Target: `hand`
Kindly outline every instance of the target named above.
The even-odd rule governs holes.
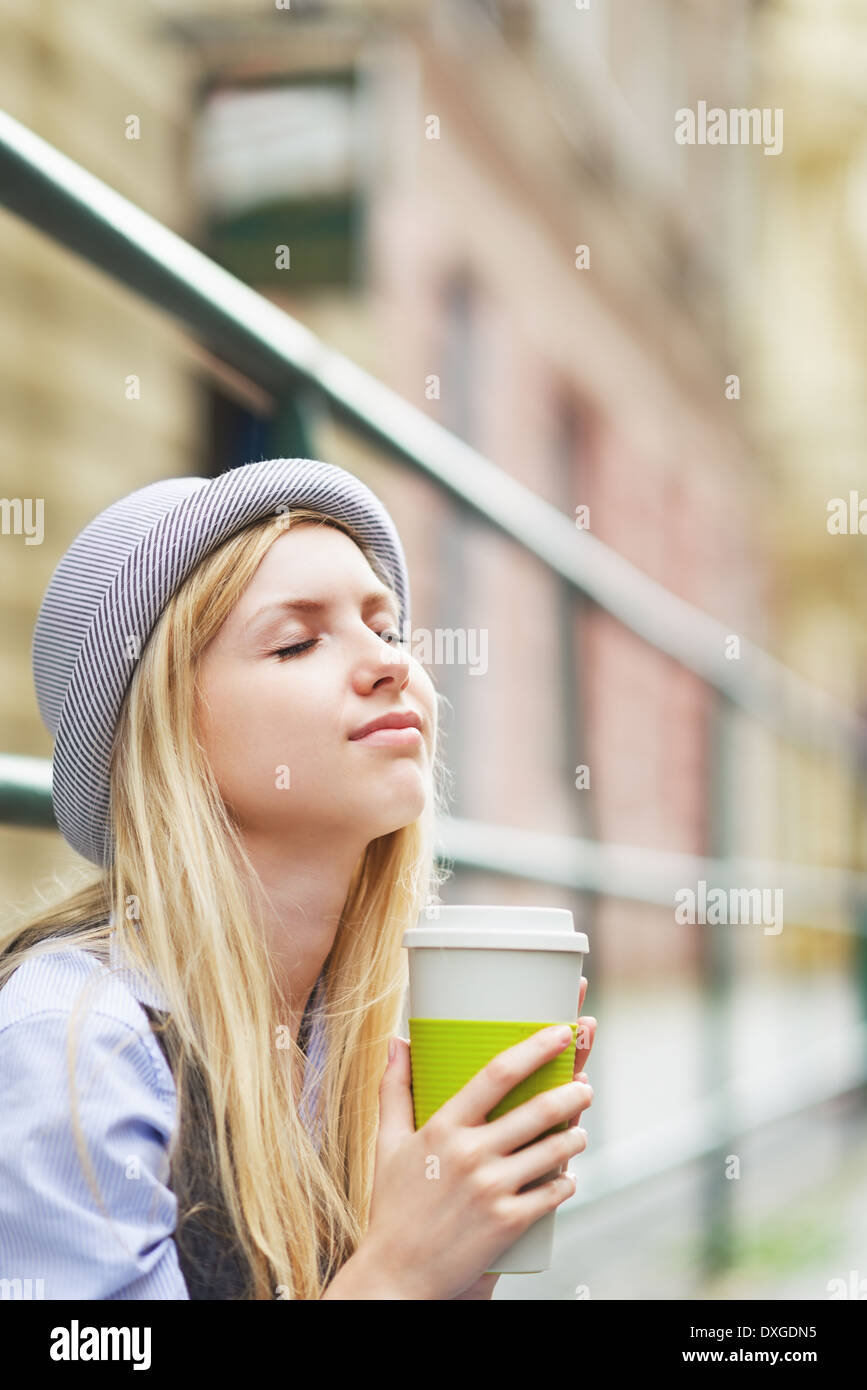
[[[500,1275],[495,1273],[485,1273],[477,1281],[455,1297],[452,1301],[473,1300],[473,1301],[490,1300]]]
[[[396,1037],[393,1057],[380,1082],[380,1120],[368,1228],[358,1249],[372,1285],[393,1291],[380,1296],[425,1300],[452,1299],[478,1284],[498,1254],[574,1193],[574,1186],[556,1167],[585,1147],[586,1135],[567,1126],[577,1107],[586,1108],[593,1098],[588,1085],[572,1082],[540,1092],[495,1119],[487,1119],[498,1103],[522,1081],[568,1047],[559,1028],[549,1025],[494,1056],[417,1130],[414,1125],[409,1045]]]
[[[585,999],[588,983],[587,978],[582,976],[579,997],[578,1010],[579,1014],[573,1079],[589,1084],[589,1080],[584,1070],[595,1040],[597,1021],[593,1016],[580,1017],[580,1012]],[[569,1122],[569,1127],[578,1125],[584,1106]],[[567,1165],[561,1165],[561,1169]]]
[[[584,1070],[595,1040],[597,1021],[593,1016],[581,1017],[580,1013],[583,1006],[588,985],[588,979],[582,976],[579,994],[578,1007],[579,1014],[573,1080],[588,1083],[588,1077]],[[486,1273],[453,1300],[490,1300],[500,1275],[492,1273]],[[569,1128],[578,1125],[583,1109],[588,1107],[582,1107],[569,1122]],[[560,1171],[564,1171],[569,1161],[560,1165]]]

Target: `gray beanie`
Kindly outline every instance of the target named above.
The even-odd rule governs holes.
[[[109,505],[82,530],[57,565],[41,604],[33,635],[32,668],[41,718],[54,739],[52,790],[54,814],[63,837],[79,854],[105,868],[113,861],[109,772],[116,722],[137,661],[167,601],[205,556],[246,525],[293,507],[311,506],[353,526],[376,555],[397,592],[402,629],[410,620],[410,594],[404,554],[394,523],[376,495],[356,477],[338,466],[306,459],[278,459],[246,464],[210,479],[186,476],[154,482]]]

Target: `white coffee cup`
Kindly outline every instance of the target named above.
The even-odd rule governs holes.
[[[421,914],[417,926],[404,932],[402,943],[409,952],[409,1022],[412,1054],[413,1020],[488,1020],[519,1023],[538,1022],[539,1029],[553,1023],[576,1023],[583,961],[589,949],[586,934],[576,932],[570,910],[541,907],[432,904]],[[490,1273],[538,1273],[551,1265],[556,1210],[538,1220],[496,1258]],[[555,1169],[533,1181],[532,1187],[549,1180],[559,1171]],[[447,1062],[448,1040],[443,1038],[444,1057]],[[566,1050],[574,1057],[574,1046]]]

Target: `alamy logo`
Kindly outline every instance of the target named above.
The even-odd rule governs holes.
[[[848,508],[845,498],[831,498],[827,504],[828,515],[826,524],[829,534],[838,534],[867,535],[867,498],[861,498],[856,490],[850,490],[848,497]]]
[[[25,545],[40,545],[44,538],[44,498],[0,498],[0,529],[3,535],[25,535]],[[34,505],[36,516],[34,520]]]
[[[783,892],[781,888],[772,889],[714,888],[708,891],[707,881],[699,880],[696,891],[690,888],[678,889],[675,895],[675,921],[679,924],[727,924],[750,923],[764,925],[764,934],[779,934],[783,927]]]
[[[69,1327],[57,1326],[51,1332],[50,1358],[59,1361],[98,1361],[117,1360],[132,1361],[134,1370],[150,1369],[151,1362],[151,1327],[100,1327],[86,1326],[80,1329],[78,1320],[73,1319]]]
[[[778,155],[783,149],[783,109],[734,108],[728,111],[715,107],[708,110],[706,101],[699,101],[695,112],[690,108],[680,108],[675,113],[675,140],[680,144],[733,144],[764,144],[764,155]]]
[[[0,1300],[41,1300],[45,1299],[44,1284],[44,1279],[40,1278],[34,1279],[30,1277],[25,1278],[17,1277],[11,1278],[5,1277],[0,1279]]]
[[[393,660],[396,664],[403,661],[406,648],[410,648],[412,656],[424,665],[449,665],[468,666],[470,675],[485,675],[488,668],[488,629],[438,629],[411,628],[409,621],[404,621],[398,641],[389,644],[393,652]]]

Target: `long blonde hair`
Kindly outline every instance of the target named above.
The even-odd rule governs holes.
[[[261,922],[248,887],[256,876],[197,737],[195,712],[198,657],[234,607],[272,543],[292,524],[336,525],[353,539],[383,582],[392,587],[373,554],[349,525],[307,507],[251,524],[208,555],[171,597],[145,645],[126,694],[117,727],[111,768],[111,815],[115,846],[113,863],[51,903],[0,929],[0,987],[28,957],[81,947],[109,966],[110,912],[130,962],[154,973],[167,999],[176,1054],[177,1118],[168,1156],[174,1159],[194,1080],[205,1087],[214,1120],[209,1160],[237,1240],[249,1265],[251,1298],[319,1298],[331,1277],[355,1250],[367,1227],[378,1124],[378,1085],[387,1060],[387,1040],[397,1031],[407,973],[400,939],[451,872],[436,861],[435,816],[446,808],[449,780],[437,746],[426,807],[419,820],[371,841],[355,867],[336,936],[323,970],[325,1047],[314,1122],[321,1136],[318,1151],[297,1109],[305,1056],[291,1036]],[[77,1119],[72,1036],[77,1009],[70,1018],[69,1062],[78,1148],[92,1188],[95,1182]]]

